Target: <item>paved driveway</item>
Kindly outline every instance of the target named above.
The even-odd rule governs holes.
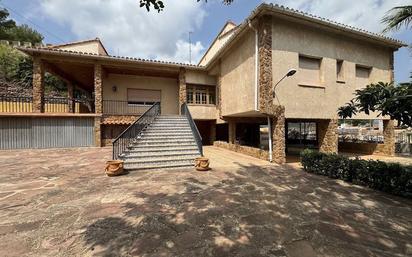
[[[103,175],[104,163],[110,156],[110,149],[87,149],[18,151],[0,152],[0,256],[214,256],[412,256],[412,201],[388,195],[323,177],[307,174],[293,167],[283,166],[268,166],[265,162],[217,148],[206,148],[206,154],[212,158],[213,171],[207,172],[197,172],[190,169],[180,170],[133,172],[126,176],[111,179]]]

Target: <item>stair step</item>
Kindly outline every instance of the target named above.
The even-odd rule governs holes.
[[[191,131],[171,131],[168,130],[164,131],[157,131],[147,130],[149,131],[144,131],[143,130],[142,135],[147,136],[167,136],[171,135],[176,136],[184,136],[193,135]]]
[[[196,145],[194,139],[184,139],[178,140],[180,139],[166,140],[152,140],[154,139],[148,140],[140,139],[133,143],[132,142],[132,146],[139,145],[179,145],[183,144],[183,143]]]
[[[147,127],[145,131],[163,131],[161,130],[169,131],[175,131],[186,132],[190,132],[192,131],[190,127],[191,126],[183,127],[179,127],[181,128],[174,126],[159,126],[155,127]]]
[[[138,144],[134,146],[125,151],[128,152],[146,152],[173,151],[179,151],[194,150],[198,150],[198,148],[196,144],[187,144],[167,145],[152,146],[142,145],[138,145]]]
[[[198,156],[200,155],[198,150],[196,149],[197,150],[183,151],[173,151],[143,152],[127,152],[123,157],[124,159],[141,158],[147,158],[149,159],[153,157],[177,157],[177,159],[181,158],[182,157],[192,158],[194,156]]]
[[[143,134],[141,137],[142,140],[152,140],[150,139],[159,140],[166,140],[177,139],[175,140],[182,139],[193,139],[193,135],[149,135]]]
[[[124,162],[131,163],[152,163],[169,162],[187,160],[192,160],[192,161],[196,158],[200,156],[200,154],[194,154],[192,155],[172,156],[156,156],[140,158],[141,157],[130,157],[126,155],[122,156],[122,159],[126,161]]]
[[[183,168],[187,168],[194,167],[194,161],[178,161],[180,162],[160,163],[153,163],[143,164],[125,163],[123,167],[127,170],[137,170],[156,169],[170,169]]]

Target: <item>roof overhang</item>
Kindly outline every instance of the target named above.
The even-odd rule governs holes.
[[[43,56],[49,58],[67,58],[77,60],[84,63],[94,63],[98,62],[104,65],[124,65],[132,67],[135,66],[141,66],[157,68],[164,68],[180,70],[178,69],[183,68],[190,70],[203,70],[205,67],[200,66],[181,63],[162,61],[128,57],[99,55],[95,54],[64,50],[51,48],[31,47],[18,47],[17,49],[31,56]]]

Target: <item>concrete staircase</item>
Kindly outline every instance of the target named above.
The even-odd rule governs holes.
[[[186,116],[158,116],[152,124],[145,128],[128,149],[124,153],[121,159],[124,160],[124,168],[128,170],[153,169],[158,168],[168,168],[193,167],[195,158],[201,156]]]

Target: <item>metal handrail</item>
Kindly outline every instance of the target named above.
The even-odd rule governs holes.
[[[119,158],[130,145],[131,143],[141,132],[145,128],[154,121],[155,118],[159,115],[161,110],[159,101],[154,104],[132,124],[115,139],[112,144],[113,146],[113,160],[119,159]]]
[[[203,155],[203,149],[202,138],[196,125],[192,117],[188,107],[186,103],[183,103],[181,106],[181,113],[186,116],[188,120],[192,131],[195,138],[196,143],[198,148],[201,155],[202,157]]]

